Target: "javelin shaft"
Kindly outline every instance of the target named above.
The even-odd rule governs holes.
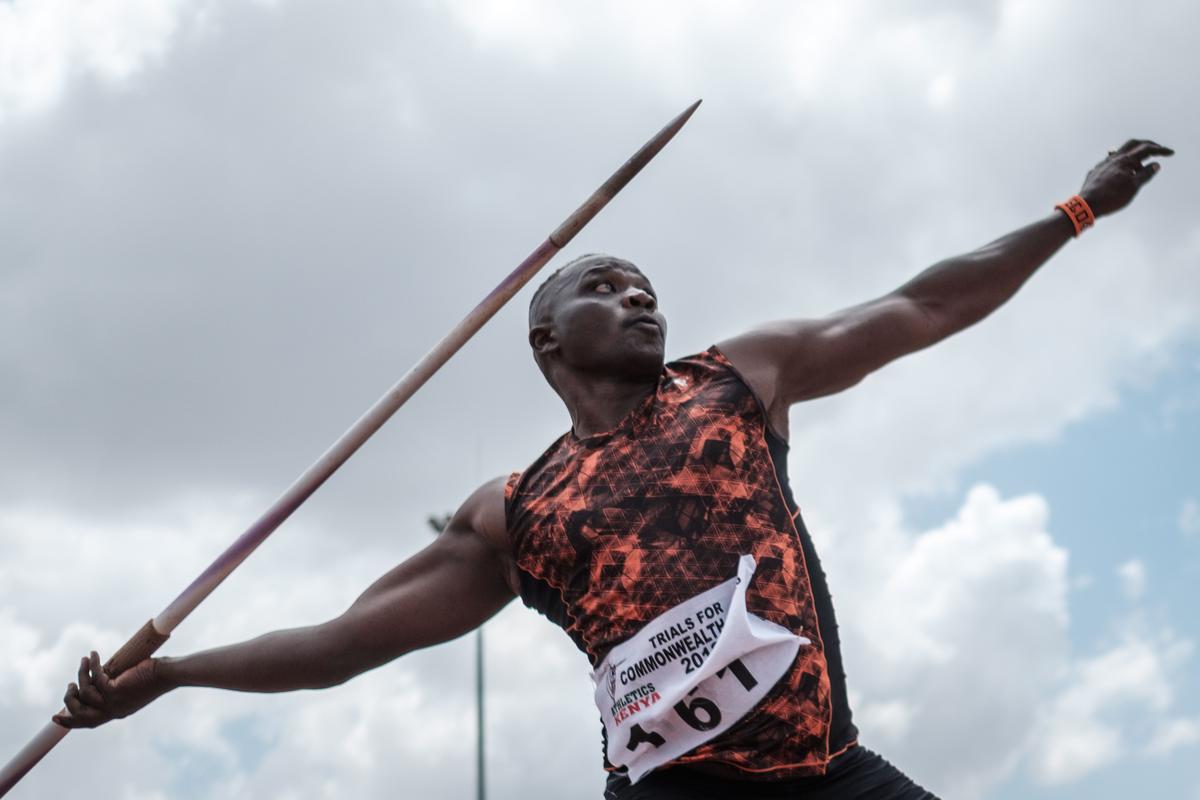
[[[497,286],[315,462],[258,519],[154,619],[148,621],[103,667],[113,677],[154,653],[168,638],[172,631],[281,524],[343,464],[514,295],[612,199],[680,130],[700,104],[699,100],[676,117],[648,141]],[[64,737],[69,730],[50,722],[0,772],[1,798]]]
[[[343,464],[435,373],[560,249],[547,239],[536,249],[490,294],[383,396],[369,409],[230,546],[165,609],[153,621],[154,629],[164,635],[170,633],[263,541],[333,474]]]

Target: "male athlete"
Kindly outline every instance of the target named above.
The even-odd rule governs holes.
[[[937,263],[890,294],[821,319],[778,322],[719,343],[706,351],[664,365],[665,322],[649,280],[632,263],[608,256],[584,256],[557,271],[538,289],[531,301],[529,337],[535,360],[571,415],[571,428],[524,472],[486,482],[465,501],[436,541],[380,578],[341,616],[319,625],[270,633],[250,641],[180,657],[147,659],[114,680],[103,672],[97,652],[83,659],[56,722],[69,728],[94,727],[129,715],[172,689],[190,685],[265,693],[331,687],[418,648],[453,639],[481,624],[516,596],[564,628],[594,666],[611,800],[786,797],[807,800],[919,800],[933,796],[855,740],[830,593],[785,475],[789,406],[846,389],[883,365],[970,326],[1000,306],[1059,248],[1099,218],[1124,208],[1160,168],[1148,159],[1174,152],[1151,141],[1131,140],[1089,171],[1081,191],[1048,215],[973,252]]]

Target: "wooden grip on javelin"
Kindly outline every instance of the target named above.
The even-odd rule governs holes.
[[[103,664],[103,670],[110,678],[114,678],[152,655],[170,638],[170,634],[161,633],[155,628],[153,618],[140,629],[118,650]]]

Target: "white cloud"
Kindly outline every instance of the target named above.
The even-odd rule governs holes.
[[[915,536],[905,532],[898,518],[882,522],[858,541],[864,561],[843,564],[844,552],[828,566],[839,611],[849,679],[862,695],[860,729],[865,745],[878,749],[925,787],[945,796],[978,798],[1015,768],[1027,741],[1040,699],[1053,688],[1067,658],[1067,554],[1046,532],[1048,510],[1044,499],[1034,495],[1003,499],[989,486],[972,487],[957,515],[943,525]],[[854,593],[838,592],[838,586],[852,585]]]
[[[60,698],[67,683],[62,678],[71,675],[78,664],[78,658],[93,648],[102,648],[111,654],[120,643],[117,633],[83,623],[75,623],[68,626],[49,645],[43,646],[41,635],[35,628],[14,618],[11,609],[1,609],[0,614],[0,640],[5,643],[10,665],[0,680],[0,690],[19,704],[45,703]]]
[[[943,108],[953,102],[955,93],[955,77],[951,74],[941,74],[930,82],[927,94],[929,105],[935,108]]]
[[[1138,748],[1123,733],[1128,726],[1153,726],[1157,732],[1146,752],[1163,753],[1190,743],[1192,725],[1169,716],[1182,665],[1191,654],[1192,642],[1169,633],[1152,636],[1133,623],[1122,623],[1127,639],[1099,655],[1075,659],[1070,654],[1067,553],[1046,532],[1049,509],[1038,495],[1003,499],[989,486],[972,487],[954,520],[917,535],[907,534],[898,514],[883,517],[859,538],[857,552],[871,554],[855,561],[840,546],[827,566],[833,576],[851,685],[856,686],[855,713],[864,743],[881,751],[919,782],[944,795],[977,799],[1025,764],[1037,780],[1059,786],[1132,756]],[[1139,597],[1145,582],[1145,565],[1131,560],[1119,570],[1129,596]],[[848,582],[857,589],[854,595],[837,594],[837,587]]]
[[[177,0],[13,0],[0,4],[0,124],[11,115],[45,110],[60,98],[71,79],[81,75],[93,75],[109,84],[122,82],[165,52],[188,4]]]
[[[907,702],[900,699],[876,703],[864,702],[859,699],[853,702],[854,714],[857,727],[862,731],[866,731],[871,738],[889,742],[900,742],[909,734],[914,713],[912,706]]]
[[[1050,784],[1062,784],[1076,780],[1096,769],[1116,761],[1122,753],[1121,735],[1117,728],[1096,723],[1081,724],[1076,720],[1050,725],[1047,732],[1052,739],[1048,747],[1036,757],[1036,773],[1040,779]]]
[[[1034,775],[1042,782],[1053,785],[1069,783],[1131,754],[1135,746],[1127,742],[1122,730],[1134,719],[1171,725],[1168,714],[1172,705],[1177,672],[1193,651],[1191,642],[1165,633],[1153,638],[1132,631],[1127,638],[1104,653],[1072,663],[1064,683],[1065,687],[1045,710],[1039,733],[1032,742],[1031,759]],[[1171,736],[1187,736],[1187,731],[1161,729],[1156,742],[1161,749],[1167,747]]]
[[[1141,597],[1145,590],[1147,578],[1147,571],[1144,563],[1136,559],[1122,563],[1117,569],[1117,573],[1122,591],[1128,599],[1135,600]]]
[[[1163,721],[1157,728],[1145,749],[1148,754],[1156,756],[1167,756],[1178,748],[1200,743],[1200,720],[1180,718]]]
[[[560,57],[579,41],[579,37],[583,34],[581,16],[560,4],[541,2],[537,0],[515,0],[500,2],[493,0],[469,0],[452,4],[448,9],[480,43],[489,46],[516,46],[522,57],[529,58],[546,65]]]

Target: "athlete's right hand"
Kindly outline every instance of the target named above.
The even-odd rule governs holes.
[[[149,657],[114,678],[110,678],[102,668],[98,652],[92,651],[89,657],[82,657],[78,673],[78,683],[70,683],[64,697],[67,713],[56,714],[51,720],[66,728],[95,728],[112,720],[126,717],[147,705],[172,688],[158,674],[158,661]]]

